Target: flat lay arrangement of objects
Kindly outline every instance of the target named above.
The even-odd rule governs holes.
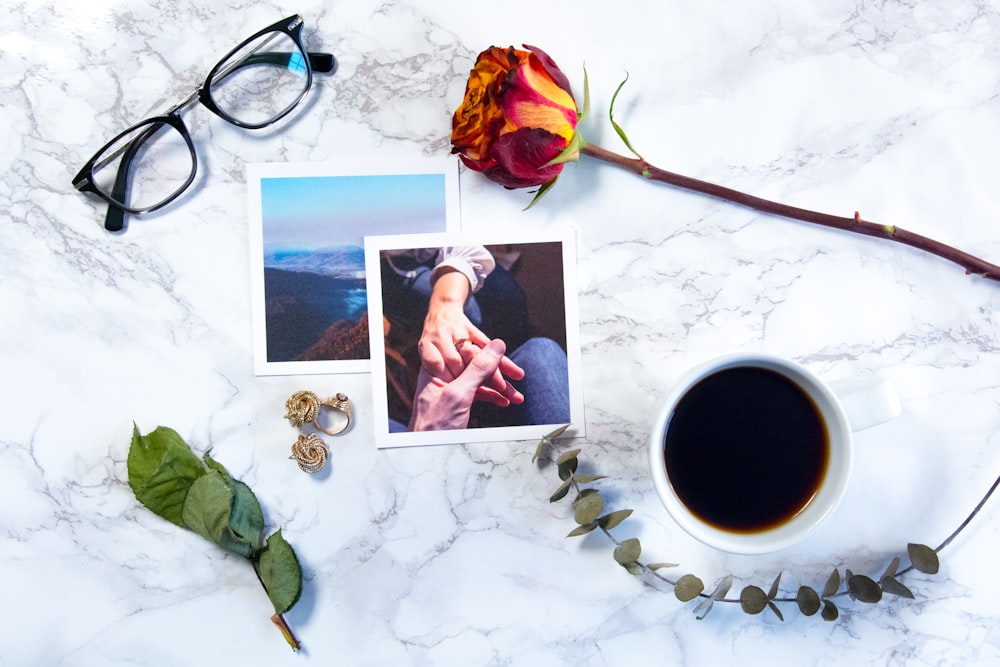
[[[164,0],[108,6],[25,6],[0,18],[6,122],[0,140],[7,175],[0,199],[6,327],[2,327],[4,516],[0,555],[7,584],[0,666],[232,662],[451,665],[802,664],[987,665],[1000,663],[1000,586],[993,575],[1000,438],[1000,202],[995,185],[1000,168],[1000,8],[965,0],[934,8],[862,1],[803,8],[790,0],[757,0],[730,7],[665,2],[641,10],[586,1],[565,9],[515,1],[490,11],[440,2],[276,5],[243,3],[207,9]]]

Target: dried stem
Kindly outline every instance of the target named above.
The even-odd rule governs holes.
[[[649,179],[721,199],[769,214],[893,241],[927,252],[962,266],[968,274],[974,274],[984,278],[1000,281],[1000,267],[970,254],[934,240],[891,225],[885,225],[863,220],[858,212],[852,217],[841,217],[783,204],[751,195],[732,189],[658,168],[639,158],[631,158],[617,154],[593,144],[585,143],[580,147],[580,152]]]

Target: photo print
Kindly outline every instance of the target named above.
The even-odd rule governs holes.
[[[477,442],[538,439],[562,425],[573,424],[573,435],[584,436],[584,423],[577,302],[575,243],[572,231],[543,233],[437,234],[365,237],[365,251],[371,350],[375,444],[381,448]]]
[[[459,223],[457,164],[451,158],[407,160],[393,160],[391,164],[348,162],[250,164],[247,171],[255,374],[266,375],[367,372],[371,369],[364,250],[365,236],[457,231]]]

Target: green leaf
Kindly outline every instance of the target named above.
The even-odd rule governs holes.
[[[888,577],[889,578],[895,577],[899,566],[901,561],[898,556],[894,557],[885,571],[882,576],[884,578]]]
[[[732,575],[728,575],[720,580],[710,597],[716,600],[720,600],[724,598],[731,588],[733,581]]]
[[[234,537],[237,542],[249,545],[254,553],[263,547],[262,538],[264,527],[264,518],[260,504],[253,492],[246,484],[239,480],[232,479],[230,483],[233,494],[229,520],[229,531],[224,541]],[[236,550],[224,543],[225,547]]]
[[[780,621],[784,622],[784,617],[781,611],[773,601],[768,600],[767,605],[769,609],[773,612]]]
[[[777,596],[779,589],[780,582],[782,574],[780,571],[772,584],[767,595],[768,600],[773,600]]]
[[[578,114],[578,123],[586,118],[590,111],[590,98],[589,79],[586,67],[584,67],[583,70],[584,79],[583,81],[584,101],[582,110]]]
[[[914,594],[903,584],[893,577],[889,576],[883,576],[880,581],[880,584],[884,592],[890,594],[911,599],[915,599]]]
[[[223,546],[223,535],[227,532],[233,493],[228,482],[221,474],[213,472],[200,477],[193,483],[184,504],[182,516],[186,527],[219,546]]]
[[[586,483],[590,483],[607,477],[603,475],[574,475],[574,480],[579,483],[583,484]]]
[[[301,567],[292,547],[283,537],[280,530],[268,537],[265,547],[260,553],[257,562],[258,573],[277,614],[283,614],[293,607],[300,597],[302,590],[302,574]]]
[[[681,577],[676,583],[674,587],[675,597],[682,602],[687,602],[699,596],[704,590],[704,584],[701,579],[692,574],[688,574]]]
[[[931,548],[925,545],[911,543],[907,545],[908,554],[914,568],[922,572],[929,574],[934,574],[938,573],[940,564],[938,554]]]
[[[558,179],[558,175],[544,184],[539,188],[529,204],[525,207],[525,211],[531,208],[538,203],[543,196],[551,189]]]
[[[818,612],[821,605],[821,601],[819,595],[813,588],[806,586],[800,586],[797,594],[796,601],[801,612],[807,616],[811,616]]]
[[[547,442],[545,439],[541,439],[538,444],[531,460],[532,463],[536,463],[539,458],[543,452]]]
[[[835,569],[831,574],[826,583],[823,590],[822,595],[823,598],[828,598],[836,594],[840,587],[841,581],[841,577],[839,570]]]
[[[184,527],[182,513],[185,500],[192,484],[206,472],[202,463],[178,434],[172,429],[160,426],[146,436],[141,436],[135,424],[127,462],[129,483],[138,501],[153,512],[177,525]]]
[[[581,536],[589,533],[596,529],[598,525],[595,521],[593,523],[578,526],[571,531],[571,532],[567,534],[566,538]]]
[[[694,612],[697,620],[703,620],[713,608],[715,600],[711,597],[701,602],[695,609]]]
[[[585,497],[592,495],[600,493],[597,489],[591,488],[585,488],[580,491],[577,495],[573,502],[574,509]]]
[[[207,451],[203,457],[207,468],[219,474],[229,486],[232,495],[228,523],[229,530],[222,534],[221,545],[244,556],[248,556],[262,547],[262,534],[264,530],[264,519],[260,504],[254,493],[245,483],[232,477],[223,465],[215,461]]]
[[[614,558],[619,564],[624,565],[636,562],[639,558],[641,554],[641,542],[636,538],[629,538],[619,543],[614,550]]]
[[[581,134],[577,130],[571,138],[567,145],[559,154],[544,165],[546,167],[558,164],[579,160],[579,154],[581,146],[584,142]]]
[[[632,514],[633,510],[629,509],[625,509],[612,512],[599,518],[598,523],[604,530],[611,530],[617,526]]]
[[[740,605],[744,612],[751,615],[755,615],[760,613],[766,608],[769,601],[767,594],[760,588],[753,585],[744,587],[740,594]]]
[[[565,425],[561,426],[547,434],[543,438],[543,440],[550,441],[556,439],[564,434],[566,430],[570,427],[570,423]]]
[[[636,562],[631,562],[623,565],[624,569],[634,576],[642,575],[644,571],[641,565]]]
[[[576,460],[582,449],[573,449],[565,452],[557,458],[556,463],[558,464],[562,464],[572,460]]]
[[[567,495],[572,483],[572,479],[571,478],[564,481],[556,491],[551,495],[549,499],[550,503],[552,502],[556,502],[562,499]]]
[[[603,511],[604,507],[604,502],[600,494],[591,494],[582,498],[576,506],[574,513],[574,517],[577,523],[581,525],[585,525],[595,523]]]
[[[824,600],[824,604],[821,615],[823,620],[831,622],[836,620],[839,616],[839,610],[833,602],[829,600]]]
[[[577,469],[578,465],[578,458],[570,458],[558,463],[558,474],[561,480],[569,480],[573,475]]]
[[[679,565],[675,563],[660,562],[647,565],[647,569],[654,571],[661,569],[665,569],[678,567]]]
[[[623,88],[628,79],[627,73],[625,79],[620,83],[612,97],[609,109],[609,119],[611,124],[620,138],[629,150],[640,159],[643,158],[632,146],[624,130],[614,119],[614,106],[618,96]]]
[[[882,599],[882,589],[874,580],[867,576],[861,575],[849,574],[847,581],[847,585],[850,596],[854,599],[862,602],[871,604],[876,603]]]

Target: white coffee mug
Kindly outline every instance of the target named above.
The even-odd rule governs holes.
[[[730,355],[712,360],[693,369],[684,376],[666,400],[654,423],[649,444],[650,468],[657,492],[671,517],[690,535],[709,546],[731,553],[756,554],[777,551],[799,542],[815,529],[838,505],[846,490],[852,466],[853,452],[852,432],[883,422],[899,414],[900,402],[888,381],[872,378],[826,383],[804,367],[792,361],[769,355],[748,353]],[[693,388],[709,386],[703,381],[712,376],[717,384],[722,371],[745,368],[776,372],[778,382],[795,387],[808,398],[821,420],[826,436],[825,463],[814,486],[810,487],[811,495],[799,509],[764,527],[749,529],[734,529],[695,513],[689,506],[696,504],[690,494],[686,502],[677,491],[667,468],[667,460],[676,461],[678,456],[667,457],[665,449],[670,428],[677,415],[678,406]],[[738,428],[739,405],[721,410],[724,419],[733,419],[733,427]],[[757,500],[753,497],[736,497],[725,500],[745,509]],[[715,492],[709,484],[697,487],[707,495]],[[726,466],[727,460],[718,460],[717,465]]]

